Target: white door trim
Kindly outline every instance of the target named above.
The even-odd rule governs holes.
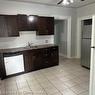
[[[67,58],[71,58],[71,16],[58,16],[56,15],[54,16],[56,20],[67,20]]]
[[[91,48],[91,63],[90,70],[91,68],[90,73],[90,91],[89,95],[95,95],[95,63],[94,65],[95,61],[95,48]],[[92,34],[91,47],[95,46],[95,16],[92,16]]]

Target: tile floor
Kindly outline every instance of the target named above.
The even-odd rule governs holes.
[[[65,59],[61,57],[60,60],[60,64],[59,66],[55,66],[50,68],[44,69],[29,73],[14,77],[6,79],[2,81],[0,81],[0,95],[90,95],[88,94],[89,84],[89,70],[86,69],[80,66],[80,64],[79,60],[71,60]]]

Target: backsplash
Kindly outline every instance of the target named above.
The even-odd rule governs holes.
[[[23,47],[28,45],[28,42],[32,44],[33,45],[37,45],[50,44],[54,44],[54,35],[37,36],[36,34],[36,31],[20,31],[20,36],[18,37],[9,37],[5,38],[7,37],[0,38],[0,49],[9,48]]]

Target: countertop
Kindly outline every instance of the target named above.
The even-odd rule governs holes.
[[[30,46],[16,48],[12,48],[4,49],[0,49],[0,53],[7,53],[18,52],[22,51],[27,50],[37,49],[50,47],[56,46],[58,45],[52,44],[48,44],[44,45],[39,45],[28,47]]]

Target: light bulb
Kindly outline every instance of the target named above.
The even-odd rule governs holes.
[[[29,16],[28,19],[31,23],[34,19],[34,16]]]
[[[61,3],[64,5],[69,5],[70,3],[69,4],[68,0],[65,0]]]
[[[71,3],[74,3],[74,0],[70,0]]]

